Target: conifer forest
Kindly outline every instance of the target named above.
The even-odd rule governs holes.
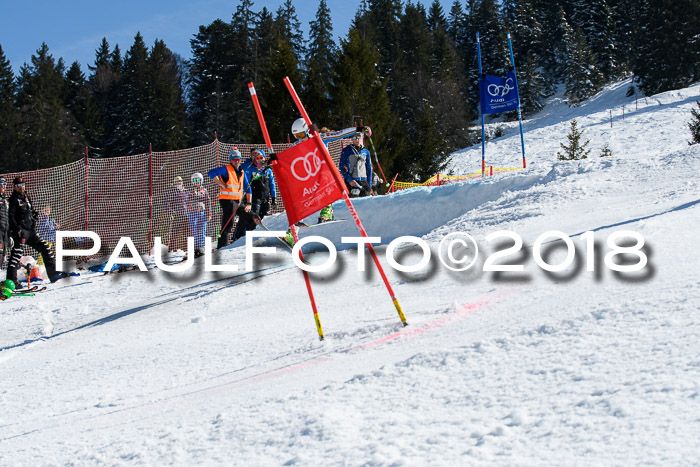
[[[282,81],[288,75],[317,126],[340,130],[361,122],[372,127],[372,139],[382,166],[402,180],[425,179],[442,169],[452,152],[478,142],[479,95],[476,32],[480,35],[483,73],[504,77],[511,64],[506,33],[511,34],[523,115],[539,112],[545,99],[561,89],[572,107],[596,94],[607,83],[634,76],[629,92],[642,96],[683,87],[700,80],[700,2],[693,0],[455,0],[448,12],[435,0],[428,7],[409,0],[362,0],[347,32],[337,42],[326,0],[319,1],[315,17],[304,35],[293,0],[286,0],[275,12],[256,8],[253,0],[239,0],[230,16],[199,27],[191,38],[191,58],[186,59],[170,50],[161,39],[147,45],[136,30],[131,44],[111,44],[105,39],[95,45],[94,62],[83,66],[54,56],[38,31],[38,49],[25,64],[10,64],[0,47],[0,173],[50,168],[86,157],[112,157],[156,151],[167,151],[211,143],[215,134],[221,142],[263,143],[247,84],[254,82],[273,143],[287,142],[292,121],[300,116]],[[506,119],[518,119],[513,111]]]

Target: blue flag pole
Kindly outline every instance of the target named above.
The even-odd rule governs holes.
[[[485,174],[485,134],[484,123],[483,102],[480,102],[480,109],[479,111],[481,116],[482,136],[481,140],[482,142],[482,178]],[[481,89],[483,78],[482,71],[481,56],[480,45],[479,32],[476,32],[476,37],[478,57],[478,63],[479,85],[479,90],[481,98],[483,98],[483,92],[482,94]]]
[[[508,32],[507,35],[508,43],[510,52],[510,56],[513,69],[513,74],[514,78],[517,97],[518,107],[517,106],[520,130],[521,140],[522,154],[523,164],[523,168],[526,168],[526,161],[524,140],[523,131],[522,119],[521,114],[521,105],[517,80],[515,64],[510,32]],[[483,116],[482,119],[483,122]]]

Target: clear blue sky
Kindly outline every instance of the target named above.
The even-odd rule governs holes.
[[[95,52],[104,36],[112,49],[118,43],[123,54],[132,45],[135,34],[140,31],[147,45],[151,47],[156,39],[162,39],[170,49],[186,58],[190,58],[190,39],[197,33],[199,25],[207,25],[218,18],[228,22],[239,4],[239,0],[141,0],[122,0],[106,2],[81,0],[64,1],[50,0],[2,0],[0,8],[0,44],[16,75],[23,63],[28,62],[42,42],[46,42],[55,60],[62,56],[67,67],[77,59],[83,71],[88,74],[87,65],[94,62]],[[333,28],[336,38],[345,36],[361,0],[326,0],[331,11]],[[308,32],[308,23],[314,19],[319,0],[293,0],[306,39]],[[284,0],[254,0],[253,9],[258,12],[264,7],[274,13]],[[452,0],[440,0],[447,16]],[[428,8],[431,0],[419,1]]]

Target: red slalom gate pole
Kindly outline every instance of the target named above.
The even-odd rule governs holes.
[[[319,337],[322,342],[324,339],[323,331],[318,312],[317,307],[311,285],[309,276],[307,271],[303,270],[302,269],[305,282],[309,296],[312,308],[314,319]],[[292,225],[290,227],[294,240],[295,244],[299,241],[298,232],[296,226]],[[299,248],[299,258],[302,263],[306,264],[303,255],[301,248]]]
[[[248,85],[251,96],[261,129],[266,145],[268,152],[272,150],[272,145],[266,125],[259,102],[256,91],[252,82],[248,84]]]
[[[272,151],[272,145],[259,102],[253,83],[251,81],[248,85],[251,96],[256,112],[268,151]],[[324,336],[322,327],[310,281],[307,271],[302,270],[307,290],[311,304],[315,323],[320,340],[324,341]],[[290,228],[296,245],[299,240],[296,226],[292,225]],[[280,184],[282,179],[278,176],[276,168],[276,162],[272,162],[271,164],[275,177]],[[301,249],[299,247],[299,259],[305,263]]]
[[[331,169],[336,182],[341,190],[342,196],[360,232],[363,237],[368,237],[360,219],[348,195],[347,190],[336,167],[331,158],[325,145],[317,132],[312,129],[312,123],[291,82],[288,77],[284,77],[284,81],[294,101],[312,133],[312,137],[316,140],[318,148],[322,148],[322,153],[326,162]],[[372,256],[376,266],[383,280],[401,321],[404,326],[408,324],[405,317],[399,302],[392,288],[381,264],[371,243],[366,244]]]
[[[398,172],[393,179],[391,185],[389,189],[389,191],[393,193],[394,191],[394,186],[397,176],[398,178]]]

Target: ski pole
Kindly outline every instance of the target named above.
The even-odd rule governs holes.
[[[375,158],[376,161],[381,173],[384,180],[384,183],[387,183],[387,179],[379,162],[378,155],[376,151],[375,147],[371,138],[368,134],[368,138],[372,147],[372,151],[374,152]]]

